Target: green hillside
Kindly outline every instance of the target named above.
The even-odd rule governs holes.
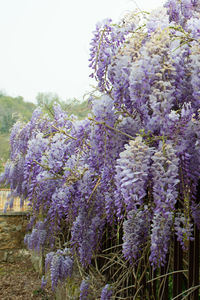
[[[22,119],[26,121],[29,120],[35,107],[35,105],[34,104],[29,102],[25,102],[22,97],[18,97],[14,98],[9,96],[0,94],[0,134],[8,134],[10,130],[10,129],[13,125],[18,119]]]
[[[9,96],[5,95],[1,93],[0,96],[0,172],[2,171],[3,167],[4,164],[9,157],[9,136],[11,128],[16,121],[20,119],[25,121],[29,120],[32,114],[32,113],[36,106],[33,103],[25,102],[22,97],[16,97],[16,98]]]

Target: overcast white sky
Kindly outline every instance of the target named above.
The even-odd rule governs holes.
[[[38,92],[48,92],[57,93],[63,100],[75,98],[81,99],[85,93],[91,90],[90,86],[91,82],[88,78],[90,71],[88,67],[89,49],[89,45],[96,23],[108,17],[116,21],[125,13],[132,10],[136,7],[136,3],[143,10],[150,10],[162,5],[164,1],[160,0],[117,0],[5,0],[0,0],[0,9],[1,13],[0,22],[0,37],[1,41],[0,52],[0,90],[4,90],[8,95],[15,96],[22,96],[27,101],[34,101]]]

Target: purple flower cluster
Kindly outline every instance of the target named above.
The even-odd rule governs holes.
[[[189,19],[193,16],[195,9],[196,11],[199,4],[197,4],[197,1],[187,0],[175,1],[177,0],[168,0],[165,5],[165,6],[167,9],[169,16],[169,18],[170,22],[174,22],[184,26],[188,19]]]
[[[127,216],[127,220],[124,221],[123,226],[123,253],[125,258],[131,263],[138,259],[142,252],[146,246],[147,243],[150,235],[150,231],[151,215],[147,206],[144,206],[144,208],[138,211],[134,210],[130,211]]]
[[[193,225],[189,219],[182,214],[178,213],[176,217],[175,218],[174,226],[175,234],[177,235],[177,239],[180,243],[183,249],[188,249],[189,244],[189,240],[193,240]]]
[[[102,288],[101,296],[101,300],[110,300],[112,296],[112,287],[108,284],[107,283],[103,289]]]
[[[73,226],[71,230],[71,242],[73,249],[77,249],[80,260],[83,266],[86,267],[91,261],[93,253],[97,246],[103,231],[104,221],[100,217],[96,215],[91,219],[88,218],[88,216],[87,212],[82,209],[79,213],[76,219],[73,224]]]
[[[47,236],[47,232],[45,228],[45,224],[42,222],[38,222],[32,230],[31,234],[26,234],[24,240],[25,243],[29,249],[39,251],[44,247]]]
[[[58,284],[59,281],[63,281],[67,279],[69,277],[71,277],[73,268],[73,260],[69,255],[69,251],[66,247],[64,250],[58,250],[55,252],[51,252],[47,254],[45,261],[45,267],[46,271],[48,268],[50,269],[52,285],[52,289],[54,290]]]
[[[125,145],[125,150],[120,153],[120,157],[117,161],[116,170],[116,181],[117,187],[123,197],[123,200],[126,207],[126,211],[128,212],[142,205],[147,192],[147,185],[149,177],[150,159],[153,153],[153,148],[148,147],[144,142],[141,137],[137,137],[134,141],[130,141],[129,145]]]
[[[176,157],[176,152],[172,144],[165,144],[161,143],[160,146],[161,149],[155,153],[152,157],[153,164],[152,162],[151,170],[153,179],[153,195],[155,206],[155,211],[154,209],[155,214],[160,214],[164,216],[170,212],[174,211],[177,199],[178,193],[177,189],[177,185],[180,181],[178,177],[179,175],[179,160],[177,156]]]
[[[82,280],[80,287],[80,294],[79,299],[82,300],[88,300],[89,290],[89,285],[88,281],[84,280]]]
[[[166,262],[167,254],[168,253],[171,234],[172,220],[172,213],[168,213],[168,215],[163,216],[160,212],[156,212],[158,213],[155,213],[152,221],[151,230],[151,244],[150,248],[151,252],[149,259],[154,268],[158,267],[159,266],[164,266]]]
[[[125,36],[133,29],[134,25],[130,26],[127,28],[116,25],[112,25],[112,19],[105,19],[101,24],[97,24],[94,32],[94,36],[91,43],[90,54],[90,66],[93,71],[90,76],[95,78],[98,82],[99,91],[104,92],[110,88],[110,84],[107,78],[107,71],[108,67],[111,63],[113,57],[116,53],[118,48],[125,40]]]

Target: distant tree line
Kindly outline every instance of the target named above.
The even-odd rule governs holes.
[[[12,97],[2,94],[0,94],[0,134],[5,134],[9,133],[10,129],[13,125],[18,119],[24,119],[22,120],[27,121],[31,118],[32,113],[36,106],[32,103],[28,102],[25,102],[22,97],[15,97],[17,98]]]

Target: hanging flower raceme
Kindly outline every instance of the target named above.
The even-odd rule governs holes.
[[[150,160],[153,153],[154,149],[147,146],[140,136],[134,140],[129,142],[129,144],[124,146],[126,150],[120,153],[120,157],[117,161],[116,170],[116,185],[122,196],[124,204],[126,208],[127,213],[133,209],[136,209],[142,205],[144,201],[144,198],[147,194],[147,188],[149,176],[150,164]]]
[[[101,296],[101,300],[110,300],[112,296],[112,287],[108,284],[106,284],[104,288],[102,290]]]
[[[32,230],[31,234],[26,234],[24,240],[25,243],[29,249],[38,251],[38,252],[43,249],[44,246],[47,238],[47,233],[44,222],[39,221]]]
[[[89,295],[89,284],[87,280],[82,280],[80,287],[80,294],[79,299],[82,300],[87,300]]]
[[[172,223],[172,214],[170,211],[167,215],[163,216],[161,212],[157,211],[154,215],[152,222],[151,229],[151,244],[150,248],[151,252],[149,259],[153,267],[156,268],[162,266],[164,266],[167,260],[167,255],[169,250],[169,246],[171,234]]]
[[[188,249],[189,243],[190,240],[194,240],[193,235],[193,224],[192,224],[190,219],[186,216],[183,215],[185,214],[177,213],[177,215],[175,218],[174,224],[175,234],[177,235],[177,239],[180,243],[182,247],[184,250]]]
[[[97,215],[93,217],[88,216],[88,212],[83,209],[80,208],[79,214],[74,222],[71,231],[71,244],[74,251],[75,249],[79,257],[80,261],[83,266],[83,267],[87,267],[91,262],[93,251],[95,251],[97,247],[103,232],[104,222],[104,220],[102,219]]]
[[[135,210],[130,211],[127,216],[127,220],[124,221],[123,226],[123,253],[126,259],[131,263],[132,263],[138,259],[141,255],[147,245],[150,235],[151,214],[147,205],[145,205],[144,208],[137,211]]]
[[[90,54],[90,67],[94,70],[90,76],[95,78],[98,82],[98,86],[101,92],[107,91],[110,87],[110,83],[107,79],[107,69],[111,62],[113,57],[117,52],[117,50],[120,46],[125,40],[126,35],[131,31],[132,31],[135,26],[132,24],[127,27],[120,26],[119,24],[115,25],[112,25],[112,19],[107,19],[101,24],[97,24],[94,32],[94,36],[91,43]]]
[[[157,214],[160,214],[167,218],[168,217],[168,213],[174,211],[177,200],[178,194],[177,185],[179,182],[179,160],[177,156],[174,148],[172,144],[160,143],[160,150],[156,151],[152,157],[153,162],[151,168],[153,184],[153,197],[155,205],[155,210],[153,211]]]
[[[60,281],[61,282],[62,282],[72,275],[73,267],[73,260],[70,255],[68,250],[70,249],[66,248],[63,250],[58,250],[55,252],[49,252],[46,257],[45,262],[45,266],[46,272],[49,268],[51,276],[52,288],[54,290]]]

